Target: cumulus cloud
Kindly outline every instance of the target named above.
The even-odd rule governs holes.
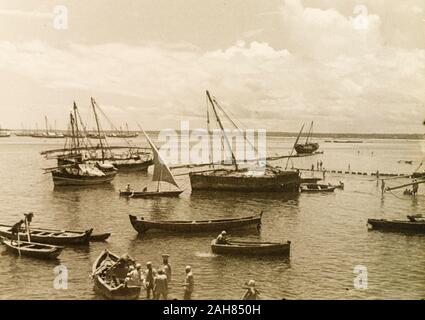
[[[22,76],[36,82],[44,90],[61,90],[71,94],[77,91],[85,91],[100,97],[113,95],[110,101],[105,101],[111,117],[126,114],[136,115],[151,124],[154,130],[181,120],[203,121],[205,114],[204,89],[210,89],[225,106],[248,126],[284,131],[297,130],[303,121],[315,120],[319,131],[397,131],[414,132],[421,126],[411,127],[421,113],[425,99],[425,49],[407,49],[385,45],[382,40],[381,28],[382,22],[378,14],[369,13],[367,29],[355,28],[355,16],[345,16],[337,10],[306,7],[298,0],[287,0],[279,12],[284,26],[282,35],[286,40],[286,48],[278,49],[265,42],[240,40],[233,45],[220,50],[202,51],[193,46],[181,45],[164,46],[156,44],[134,45],[115,43],[91,45],[74,43],[59,47],[40,41],[16,43],[0,41],[0,70]]]

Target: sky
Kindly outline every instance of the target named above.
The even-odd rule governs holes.
[[[137,128],[137,123],[150,130],[180,127],[180,121],[190,121],[190,128],[206,127],[206,88],[247,128],[297,132],[302,124],[314,121],[316,132],[399,133],[422,133],[425,116],[425,0],[343,0],[119,0],[62,1],[50,0],[0,0],[0,124],[3,128],[44,127],[44,115],[59,128],[66,128],[69,111],[74,100],[91,127],[94,123],[89,109],[91,95],[117,127],[127,123],[132,128]]]

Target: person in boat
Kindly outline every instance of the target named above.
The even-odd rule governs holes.
[[[16,235],[16,237],[19,233],[21,229],[24,222],[24,220],[20,220],[20,221],[16,223],[12,226],[11,231],[12,237]]]
[[[226,231],[222,231],[219,235],[216,240],[216,244],[229,244],[229,242],[227,238],[227,234]]]
[[[247,290],[246,291],[243,296],[242,299],[243,300],[258,300],[259,298],[260,293],[255,287],[255,280],[250,280],[248,283],[247,282],[243,288]]]
[[[27,222],[27,226],[29,227],[31,223],[34,216],[35,215],[31,212],[27,213],[29,214],[24,214],[26,222]]]
[[[162,254],[163,263],[162,268],[164,271],[167,278],[169,284],[171,280],[171,267],[169,263],[169,255],[167,254]]]
[[[123,254],[119,259],[116,264],[116,268],[128,268],[135,265],[135,260],[128,255],[129,254]]]
[[[163,300],[167,300],[168,296],[168,282],[167,277],[163,269],[158,269],[158,274],[155,278],[154,285],[154,299],[159,301],[162,295]]]
[[[144,187],[143,190],[143,192],[147,192],[147,187]]]
[[[132,188],[131,188],[130,184],[127,184],[125,191],[128,192],[132,192]]]
[[[184,290],[184,294],[183,299],[186,300],[191,300],[191,297],[194,290],[194,280],[193,273],[191,267],[192,266],[186,266],[185,271],[186,275],[185,280],[183,284]]]
[[[412,196],[415,197],[418,191],[419,184],[417,183],[417,179],[414,179],[413,182],[414,184],[412,186]]]
[[[146,289],[147,299],[150,299],[151,297],[151,292],[153,297],[154,297],[154,293],[153,291],[154,287],[154,283],[156,274],[156,270],[153,269],[152,264],[150,261],[146,263],[147,268],[145,272],[145,285]]]

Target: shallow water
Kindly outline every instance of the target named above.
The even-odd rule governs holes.
[[[369,231],[366,226],[367,217],[403,218],[408,214],[423,213],[425,204],[424,186],[419,187],[419,196],[414,200],[398,191],[381,196],[376,180],[370,176],[326,174],[326,182],[344,181],[345,189],[329,194],[247,194],[199,192],[192,194],[187,176],[178,176],[178,182],[186,189],[179,199],[123,199],[118,197],[118,190],[128,183],[141,189],[150,180],[150,174],[119,174],[111,186],[80,189],[76,188],[54,189],[50,174],[43,174],[41,168],[52,166],[54,162],[44,160],[38,153],[44,149],[61,147],[63,141],[13,137],[0,139],[0,222],[13,224],[27,211],[35,212],[34,224],[64,229],[87,229],[93,227],[97,232],[109,231],[113,234],[106,243],[93,243],[87,248],[66,248],[57,262],[49,262],[14,256],[2,251],[0,261],[0,299],[100,299],[94,292],[89,275],[92,264],[102,249],[107,248],[118,254],[127,252],[143,263],[150,261],[159,266],[162,253],[169,252],[173,275],[170,297],[182,298],[181,283],[184,279],[184,268],[188,263],[192,266],[195,278],[195,299],[239,299],[243,292],[241,288],[246,280],[255,279],[263,298],[275,299],[425,299],[425,236]],[[210,244],[215,234],[195,235],[181,235],[152,232],[140,238],[131,226],[128,217],[129,213],[157,219],[189,219],[231,217],[254,214],[264,210],[262,229],[259,235],[254,229],[233,233],[232,237],[279,241],[292,240],[290,259],[217,256],[211,253]],[[293,166],[307,169],[318,160],[322,160],[326,169],[347,171],[349,164],[352,171],[407,173],[414,171],[423,158],[423,142],[400,140],[366,140],[361,144],[344,144],[327,143],[319,139],[323,155],[293,160]],[[294,139],[272,137],[267,140],[268,155],[288,153]],[[68,290],[57,290],[53,288],[54,267],[60,263],[68,268]],[[368,290],[362,290],[353,288],[354,275],[353,270],[356,265],[366,266],[368,271]],[[397,160],[414,160],[413,165],[398,163]],[[274,163],[285,168],[286,159]],[[389,180],[387,185],[396,185],[399,181]]]

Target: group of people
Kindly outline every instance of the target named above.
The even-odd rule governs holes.
[[[319,171],[324,171],[323,163],[320,159],[320,161],[317,161],[316,166],[316,170]],[[315,169],[314,162],[311,166],[311,171],[314,171]]]
[[[116,270],[126,270],[124,281],[125,286],[138,286],[143,287],[146,291],[146,298],[148,299],[161,300],[159,299],[167,300],[171,281],[172,271],[169,262],[169,254],[162,254],[163,263],[158,269],[155,269],[150,261],[146,263],[146,269],[142,271],[142,265],[132,258],[127,254],[124,254],[114,265],[107,266],[104,270],[107,281],[113,281],[118,285],[119,272]],[[185,279],[182,286],[184,287],[183,298],[185,300],[191,300],[191,297],[194,290],[194,279],[191,266],[186,266],[185,271]]]

